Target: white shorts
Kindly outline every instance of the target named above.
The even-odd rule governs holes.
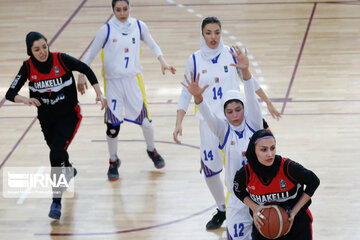
[[[108,102],[108,107],[105,112],[105,117],[104,119],[105,123],[111,123],[115,126],[121,124],[123,120],[135,123],[141,125],[144,118],[148,118],[150,122],[151,120],[147,105],[145,91],[141,72],[135,76],[126,78],[106,80],[105,83],[105,91]],[[123,111],[125,108],[125,115],[123,118]]]
[[[227,201],[226,211],[227,233],[229,240],[251,240],[252,229],[253,225],[253,220],[249,212],[248,206],[246,205],[233,194],[230,194]]]
[[[202,168],[204,172],[206,177],[210,177],[221,172],[223,168],[224,162],[224,156],[222,152],[219,148],[219,140],[210,129],[205,121],[201,120],[200,123],[200,140],[201,138],[200,155],[202,164]]]

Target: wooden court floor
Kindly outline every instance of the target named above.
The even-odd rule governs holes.
[[[189,56],[199,48],[200,20],[205,16],[215,15],[222,21],[224,42],[228,45],[237,44],[248,49],[251,60],[251,71],[282,114],[281,121],[273,120],[262,104],[264,115],[277,139],[278,154],[288,157],[313,170],[320,178],[321,184],[314,196],[312,206],[314,240],[358,240],[360,236],[357,228],[360,223],[360,179],[359,175],[360,163],[360,91],[360,1],[342,0],[201,0],[197,1],[185,0],[133,0],[131,15],[146,22],[153,37],[161,47],[167,62],[177,67],[177,75],[161,75],[159,64],[148,48],[144,47],[142,62],[148,102],[155,130],[156,147],[166,160],[166,168],[156,171],[146,154],[141,128],[129,123],[122,124],[119,140],[119,156],[122,162],[119,181],[109,182],[106,175],[108,159],[104,125],[100,106],[94,104],[94,94],[91,88],[85,95],[79,97],[84,118],[78,133],[69,149],[70,159],[78,170],[78,175],[75,180],[75,197],[63,200],[62,219],[58,222],[52,222],[47,216],[51,201],[43,198],[6,198],[0,194],[0,239],[37,239],[41,240],[54,239],[209,239],[226,240],[225,224],[217,231],[205,231],[205,225],[215,211],[214,202],[199,171],[199,136],[198,123],[194,116],[194,107],[192,103],[183,124],[182,145],[176,145],[172,140],[177,104],[186,63]],[[61,1],[19,0],[0,0],[0,180],[3,184],[3,170],[8,167],[40,167],[49,165],[48,151],[36,117],[36,109],[6,101],[3,97],[26,57],[25,36],[29,31],[41,31],[48,39],[51,51],[60,51],[82,59],[97,31],[111,17],[110,0],[65,0]],[[100,56],[91,64],[102,85]],[[20,93],[29,94],[25,85]]]

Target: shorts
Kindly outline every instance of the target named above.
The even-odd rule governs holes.
[[[233,194],[230,195],[227,201],[226,211],[227,233],[227,240],[250,240],[252,239],[251,235],[253,226],[253,220],[249,212],[248,206],[246,205]]]
[[[143,119],[147,118],[151,123],[151,119],[148,110],[146,99],[145,90],[142,78],[142,74],[140,73],[135,76],[118,79],[105,80],[105,91],[108,102],[108,107],[105,112],[104,121],[106,123],[111,123],[115,126],[120,125],[125,120],[142,126]],[[125,115],[123,118],[123,112],[125,109]]]
[[[206,177],[210,177],[221,172],[223,168],[224,162],[224,156],[222,152],[219,148],[219,140],[217,136],[212,132],[205,121],[200,121],[200,137],[201,141],[200,152],[202,167]]]

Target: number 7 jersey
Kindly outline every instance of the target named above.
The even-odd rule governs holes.
[[[104,71],[105,79],[111,79],[127,77],[134,76],[141,72],[142,68],[140,64],[141,36],[141,30],[140,21],[138,20],[132,24],[130,31],[127,33],[122,33],[116,29],[116,26],[110,21],[107,25],[108,29],[106,41],[103,47],[103,51],[102,56]]]

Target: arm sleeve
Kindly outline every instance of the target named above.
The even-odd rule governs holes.
[[[85,74],[91,85],[97,84],[98,82],[98,81],[94,73],[88,65],[77,59],[64,53],[62,53],[61,56],[61,58],[65,66],[71,71],[77,71],[82,73]]]
[[[260,88],[260,86],[257,80],[255,79],[254,83],[254,87],[255,91],[258,91]],[[244,82],[242,74],[240,69],[237,68],[238,75],[241,81]]]
[[[87,53],[84,59],[84,63],[86,63],[89,67],[96,56],[99,51],[100,51],[104,44],[105,43],[108,32],[108,28],[106,24],[99,29],[91,45],[90,49]]]
[[[260,107],[257,99],[256,96],[254,88],[254,83],[255,79],[253,76],[248,80],[243,82],[246,99],[245,113],[246,119],[247,124],[248,124],[256,131],[263,128],[262,115]]]
[[[229,127],[227,122],[223,119],[221,119],[211,111],[205,99],[203,99],[203,101],[199,104],[197,104],[198,109],[211,130],[218,138],[220,143],[223,143],[226,135],[227,129]]]
[[[144,42],[151,50],[155,56],[157,58],[163,54],[160,48],[154,40],[151,35],[149,30],[147,26],[144,22],[140,21],[141,31],[141,38]]]
[[[184,110],[186,113],[192,97],[192,96],[184,86],[182,86],[182,89],[180,97],[179,96],[178,106],[177,110]],[[190,80],[191,78],[190,72],[193,72],[194,70],[194,66],[192,56],[190,56],[187,63],[185,73],[188,79]],[[183,83],[187,84],[186,83],[186,81],[184,77]]]
[[[24,62],[18,73],[6,93],[5,98],[10,101],[14,102],[15,97],[18,93],[27,80],[28,76],[28,73],[26,65],[25,65],[26,63]]]
[[[314,193],[320,184],[320,180],[319,179],[312,171],[305,168],[300,164],[293,161],[289,163],[288,170],[289,175],[296,180],[305,185],[306,185],[304,192],[310,196],[313,196]]]
[[[242,201],[244,201],[245,197],[250,197],[250,196],[246,189],[246,178],[245,167],[242,167],[241,169],[236,172],[234,179],[234,185],[233,189],[236,196]]]

